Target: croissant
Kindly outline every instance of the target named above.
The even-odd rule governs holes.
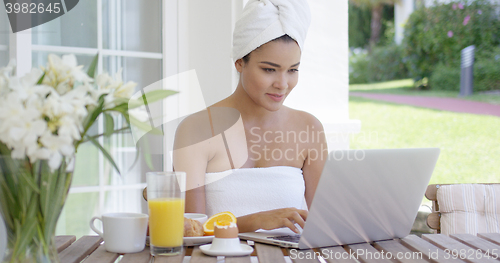
[[[193,237],[202,236],[204,235],[204,231],[201,223],[198,221],[192,219],[186,218],[184,218],[184,237]]]

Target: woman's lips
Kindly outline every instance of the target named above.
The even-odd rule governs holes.
[[[284,94],[273,94],[267,93],[266,95],[270,97],[273,100],[277,102],[281,102],[279,101],[283,100],[284,96]]]

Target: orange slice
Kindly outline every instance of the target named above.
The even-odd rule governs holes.
[[[216,226],[229,226],[231,225],[231,221],[225,220],[217,220],[215,223]]]
[[[207,221],[203,224],[203,228],[205,235],[213,235],[214,233],[214,223],[218,222],[231,223],[231,222],[236,223],[236,218],[231,212],[227,211],[226,212],[222,212],[214,215],[207,219]]]

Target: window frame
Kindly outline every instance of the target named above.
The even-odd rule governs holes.
[[[101,58],[97,67],[97,74],[103,73],[103,57],[112,56],[126,58],[132,58],[153,59],[162,60],[161,78],[178,73],[178,48],[177,41],[178,27],[177,1],[161,0],[162,9],[161,14],[162,31],[161,44],[162,48],[161,52],[148,52],[105,49],[103,39],[103,0],[96,0],[97,10],[97,48],[90,48],[59,46],[32,44],[32,30],[28,29],[17,33],[9,33],[9,45],[0,45],[0,50],[9,50],[9,59],[15,59],[17,63],[16,68],[17,75],[21,76],[31,71],[32,67],[32,54],[34,51],[43,52],[49,52],[82,55],[94,55],[99,52]],[[106,161],[101,153],[99,153],[99,181],[98,185],[90,186],[71,186],[68,194],[87,193],[99,193],[99,206],[97,212],[100,215],[105,209],[106,194],[114,191],[127,190],[141,190],[146,187],[146,183],[142,183],[119,185],[108,185],[105,180],[104,168]],[[178,114],[178,105],[169,106],[169,115]],[[119,149],[116,151],[130,151],[132,147],[113,147]],[[101,120],[98,126],[99,133],[103,133],[103,124]],[[142,206],[142,212],[148,211],[146,207]],[[114,10],[119,10],[120,1]],[[146,173],[145,168],[141,168],[141,173]],[[99,139],[101,144],[105,141],[102,137]],[[164,153],[163,162],[168,157]],[[171,100],[178,104],[178,100]],[[163,113],[167,110],[163,108]],[[143,162],[142,167],[146,166]],[[169,89],[175,89],[170,86]]]

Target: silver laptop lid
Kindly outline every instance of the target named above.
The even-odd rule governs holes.
[[[353,150],[332,151],[324,167],[299,244],[299,248],[321,247],[373,241],[403,237],[409,234],[414,221],[440,152],[439,148],[420,148],[416,149],[397,149]]]

